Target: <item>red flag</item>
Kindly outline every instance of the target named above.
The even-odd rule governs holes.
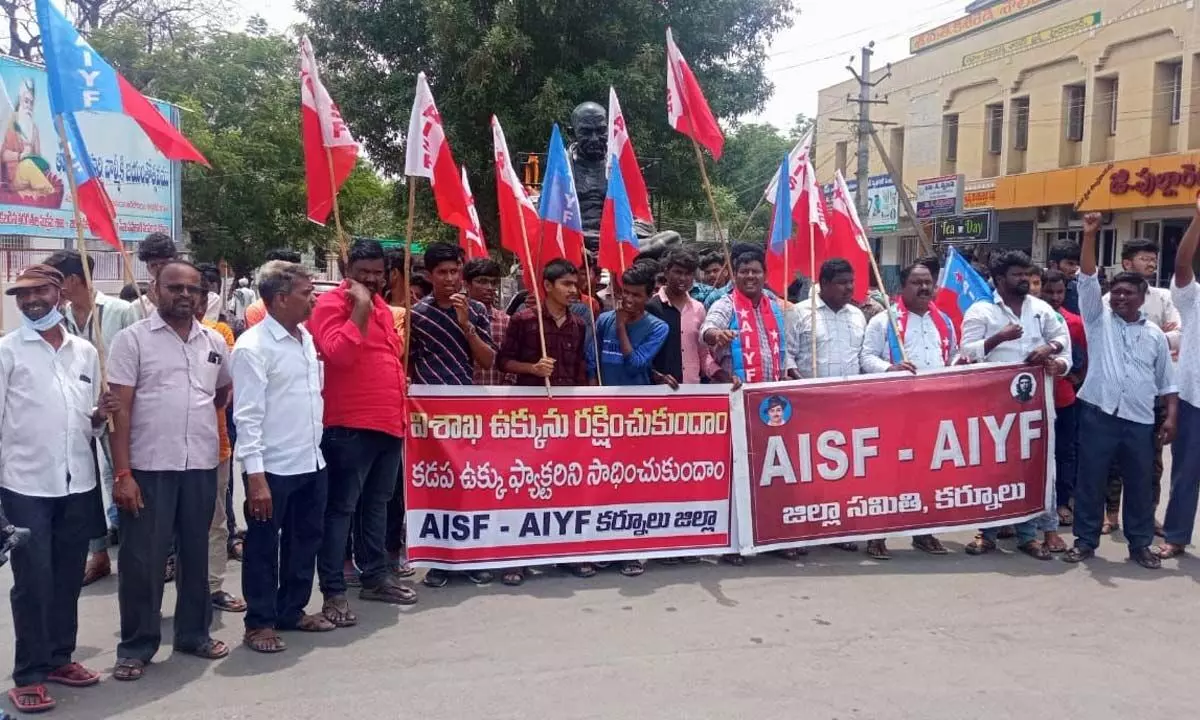
[[[491,119],[494,147],[494,155],[497,184],[497,195],[502,247],[514,253],[523,267],[527,288],[533,289],[537,287],[533,280],[540,274],[540,269],[534,270],[534,259],[531,255],[539,240],[538,233],[540,219],[536,208],[530,200],[520,179],[513,166],[501,125],[497,117],[493,115]]]
[[[463,249],[468,259],[479,257],[483,258],[488,257],[488,253],[472,192],[468,180],[467,170],[464,166],[461,170],[461,183],[471,224],[471,228],[460,228],[460,245]]]
[[[430,181],[434,194],[439,216],[443,222],[466,230],[473,226],[458,167],[455,163],[444,130],[443,125],[423,71],[418,74],[416,90],[406,140],[406,175],[414,177],[425,177]]]
[[[839,257],[849,261],[855,272],[855,290],[854,301],[863,302],[868,295],[870,264],[869,255],[870,251],[866,234],[861,223],[852,197],[840,170],[835,175],[829,225],[831,233],[828,245],[828,258]]]
[[[697,80],[674,42],[670,28],[667,28],[667,106],[669,123],[676,130],[690,137],[708,149],[714,158],[719,160],[723,147],[723,134],[709,107]]]
[[[652,224],[653,220],[648,193],[644,180],[615,90],[610,86],[608,117],[608,163],[610,167],[614,162],[619,165],[635,219]]]
[[[308,219],[323,226],[333,208],[337,193],[355,166],[358,154],[358,146],[344,122],[336,105],[321,82],[310,42],[303,36],[300,42],[300,54],[302,94],[302,130],[308,198]]]

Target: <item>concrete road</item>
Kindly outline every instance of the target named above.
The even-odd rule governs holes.
[[[1189,679],[1200,637],[1196,618],[1200,560],[1186,556],[1153,573],[1127,562],[1121,535],[1104,541],[1100,556],[1083,567],[1037,561],[1013,552],[974,558],[961,553],[968,534],[946,538],[954,555],[931,558],[893,540],[894,560],[884,563],[832,549],[818,549],[798,564],[762,557],[739,569],[714,563],[671,567],[651,564],[643,577],[628,580],[611,571],[585,581],[551,570],[518,588],[469,586],[462,580],[442,590],[421,589],[421,603],[405,610],[358,602],[359,627],[318,636],[288,635],[289,651],[264,657],[240,646],[241,616],[218,615],[215,636],[236,646],[230,657],[215,664],[163,651],[138,684],[110,680],[117,637],[116,579],[107,579],[84,591],[78,659],[107,673],[102,685],[86,690],[56,689],[57,718],[155,720],[326,718],[370,718],[444,720],[528,718],[583,719],[925,720],[1196,717],[1200,698]],[[11,659],[10,615],[0,617],[4,661]],[[170,585],[163,603],[168,648],[174,595]],[[240,565],[232,564],[229,588],[238,589]]]

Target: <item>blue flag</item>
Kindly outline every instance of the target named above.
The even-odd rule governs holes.
[[[785,154],[781,163],[777,180],[770,240],[770,253],[777,255],[783,255],[787,244],[792,234],[792,212],[790,178],[788,158]]]

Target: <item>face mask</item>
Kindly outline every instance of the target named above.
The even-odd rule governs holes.
[[[38,320],[32,320],[22,313],[21,319],[24,326],[39,332],[46,332],[64,321],[64,317],[57,308],[52,308],[49,313]]]

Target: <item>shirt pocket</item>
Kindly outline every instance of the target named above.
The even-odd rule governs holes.
[[[220,371],[221,356],[210,348],[206,342],[195,347],[187,347],[188,356],[189,374],[193,387],[202,392],[211,395],[215,395],[216,385]]]

